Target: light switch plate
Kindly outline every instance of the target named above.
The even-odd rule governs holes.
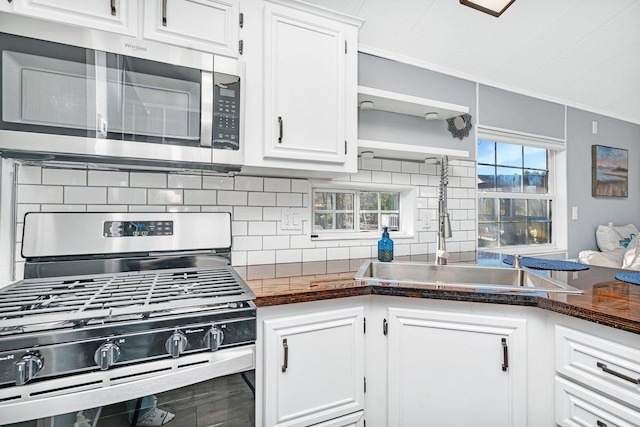
[[[281,229],[284,230],[288,230],[297,231],[302,230],[302,225],[301,214],[299,210],[290,208],[282,208]]]

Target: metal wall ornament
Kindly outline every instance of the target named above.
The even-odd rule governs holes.
[[[472,118],[470,114],[462,114],[462,115],[447,119],[448,127],[448,131],[451,132],[453,137],[461,140],[465,137],[469,136],[470,129],[472,128],[471,120]]]

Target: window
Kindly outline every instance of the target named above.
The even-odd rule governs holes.
[[[478,140],[478,248],[496,248],[512,246],[547,244],[552,243],[552,218],[553,192],[550,187],[550,157],[553,151],[538,147],[506,143],[488,140]]]
[[[380,231],[386,226],[392,231],[399,231],[401,226],[400,204],[401,192],[391,191],[351,190],[343,190],[313,189],[313,232],[357,232]]]

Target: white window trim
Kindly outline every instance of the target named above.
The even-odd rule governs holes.
[[[416,225],[415,226],[416,214],[416,201],[418,190],[416,186],[376,183],[357,182],[347,181],[311,181],[309,193],[310,206],[309,213],[310,235],[311,241],[352,240],[375,241],[380,239],[380,231],[364,231],[358,232],[338,231],[316,232],[313,228],[313,217],[314,213],[313,202],[313,190],[320,190],[335,191],[348,190],[398,192],[400,193],[400,217],[401,231],[389,231],[391,238],[395,240],[400,239],[413,239],[415,235]]]
[[[482,126],[478,126],[477,132],[476,149],[477,154],[477,141],[482,140],[491,140],[499,142],[549,149],[548,168],[549,172],[548,181],[549,192],[544,194],[532,193],[508,193],[481,191],[476,191],[476,207],[479,198],[485,197],[533,199],[551,199],[552,225],[552,244],[509,246],[497,248],[480,248],[476,242],[477,251],[506,254],[542,255],[568,252],[567,215],[568,215],[566,181],[567,157],[565,140],[537,135],[517,132],[497,128]],[[476,209],[476,230],[479,229],[478,213]]]

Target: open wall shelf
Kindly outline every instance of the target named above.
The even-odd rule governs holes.
[[[364,101],[368,101],[373,102],[373,109],[378,110],[408,115],[423,117],[428,113],[438,113],[437,119],[444,120],[470,112],[468,107],[407,95],[364,86],[358,86],[358,101],[359,105]]]

